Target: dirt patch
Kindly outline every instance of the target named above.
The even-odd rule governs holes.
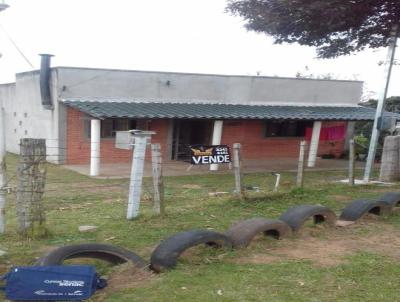
[[[43,245],[45,246],[41,246],[38,250],[39,255],[43,256],[58,248],[59,247],[55,246]]]
[[[362,233],[367,224],[373,224],[373,222],[363,223],[342,228],[325,229],[312,232],[301,233],[295,240],[289,239],[279,241],[273,248],[267,248],[263,254],[255,254],[248,257],[239,258],[237,262],[242,264],[247,263],[271,263],[279,261],[294,260],[308,260],[319,266],[334,266],[343,263],[346,257],[361,251],[375,253],[391,257],[400,261],[400,231],[392,226],[380,223],[379,226],[372,226],[368,225],[366,232]]]
[[[151,272],[144,269],[139,269],[133,266],[128,264],[124,264],[117,267],[110,273],[107,279],[108,286],[101,290],[95,295],[96,301],[105,301],[108,296],[113,293],[130,288],[140,287],[141,286],[157,279],[157,275]]]
[[[114,185],[106,184],[105,185],[89,183],[74,183],[72,189],[77,189],[81,188],[86,190],[85,191],[92,193],[107,192],[120,192],[126,188],[118,184]]]
[[[335,195],[331,196],[336,201],[343,202],[347,202],[352,200],[348,197],[349,196],[344,195]]]
[[[124,200],[120,199],[110,198],[112,199],[107,199],[103,200],[103,203],[108,204],[122,203],[125,202]]]
[[[199,185],[195,184],[185,184],[181,186],[182,188],[187,189],[199,189],[203,188]]]

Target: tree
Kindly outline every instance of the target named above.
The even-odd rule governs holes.
[[[391,112],[400,113],[400,96],[394,96],[387,98],[385,101],[385,110]],[[366,102],[360,103],[359,105],[372,108],[376,108],[377,106],[378,101],[375,99],[371,99]]]
[[[267,34],[273,37],[276,43],[280,44],[285,42],[317,47],[318,58],[332,58],[369,48],[376,48],[386,46],[392,30],[400,23],[400,0],[394,0],[228,0],[227,11],[235,15],[241,16],[246,22],[245,27],[249,30]]]
[[[355,126],[355,136],[361,136],[365,137],[368,141],[370,140],[373,124],[373,122],[369,121],[358,121]],[[400,113],[400,96],[393,96],[385,99],[385,110],[389,112]],[[383,147],[384,138],[388,135],[392,134],[388,131],[381,131],[378,141],[378,156],[380,156],[381,151]],[[371,99],[366,102],[365,101],[358,104],[365,107],[374,108],[374,110],[377,106],[378,100],[374,99]]]

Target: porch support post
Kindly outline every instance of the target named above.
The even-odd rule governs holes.
[[[314,121],[313,126],[312,136],[309,149],[308,163],[307,166],[310,167],[315,167],[315,165],[318,149],[319,140],[322,123],[321,121]]]
[[[90,176],[97,176],[99,175],[100,165],[100,124],[101,126],[100,120],[96,119],[92,119],[91,122],[91,148],[90,169]]]
[[[214,123],[212,139],[212,145],[219,145],[221,144],[223,125],[223,121],[221,120],[215,120]],[[218,164],[211,164],[210,166],[210,170],[213,171],[217,171],[218,169]]]
[[[345,137],[344,151],[349,151],[350,149],[350,141],[353,139],[355,130],[355,122],[353,121],[348,121],[347,124],[346,132]]]

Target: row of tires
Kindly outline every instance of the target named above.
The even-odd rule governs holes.
[[[150,264],[146,263],[142,258],[135,253],[126,249],[106,244],[82,244],[68,245],[54,250],[37,261],[36,265],[62,265],[65,260],[76,258],[92,258],[104,260],[116,264],[130,262],[140,268],[148,267],[156,272],[161,272],[175,267],[180,255],[189,248],[202,244],[214,247],[237,248],[247,247],[257,234],[262,234],[278,239],[290,236],[300,231],[306,221],[312,218],[315,224],[323,223],[329,226],[334,226],[337,219],[336,214],[329,208],[319,205],[300,205],[291,208],[281,215],[279,219],[252,218],[233,224],[224,234],[207,230],[191,230],[178,233],[171,236],[162,241],[155,249],[151,255]],[[348,204],[339,217],[340,220],[351,221],[356,221],[367,214],[380,215],[389,213],[400,204],[400,193],[391,192],[385,194],[376,200],[356,200]]]

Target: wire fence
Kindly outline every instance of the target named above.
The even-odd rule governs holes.
[[[274,146],[269,146],[265,147],[249,144],[242,144],[241,152],[243,173],[262,172],[293,172],[297,170],[298,162],[299,144],[293,144],[289,146],[285,143],[279,144],[275,143]],[[133,151],[119,150],[114,153],[106,151],[100,153],[100,156],[90,156],[90,150],[82,150],[73,154],[62,154],[51,151],[57,149],[58,151],[64,148],[47,147],[48,152],[46,157],[52,161],[57,161],[69,165],[83,165],[89,167],[90,163],[90,157],[100,159],[101,165],[106,166],[112,170],[112,165],[115,164],[115,173],[118,173],[118,169],[121,169],[121,173],[120,177],[128,177],[123,173],[130,170],[130,165],[133,159],[144,159],[147,167],[152,165],[149,148],[145,157],[141,158],[135,157]],[[208,165],[195,166],[190,164],[190,152],[189,145],[182,144],[181,147],[186,150],[186,154],[181,154],[177,160],[171,160],[164,150],[169,145],[163,145],[163,170],[167,176],[170,168],[177,175],[185,175],[198,171],[205,172],[210,169]],[[336,149],[331,149],[327,152],[322,154],[318,151],[316,165],[314,170],[346,170],[348,166],[346,162],[347,156],[344,151]],[[232,169],[231,165],[219,165],[219,171],[228,171]],[[365,153],[360,153],[356,155],[360,165],[362,165]],[[306,160],[308,161],[310,151],[306,149]],[[55,177],[56,182],[63,182],[62,178]],[[16,173],[9,178],[9,181],[15,178]],[[123,163],[125,170],[119,167]],[[107,177],[107,173],[105,170],[103,177]]]
[[[151,209],[154,196],[154,187],[151,173],[153,162],[147,147],[147,155],[143,157],[135,157],[135,152],[131,150],[118,150],[113,153],[100,153],[100,178],[92,178],[67,170],[60,166],[51,164],[47,165],[46,184],[43,192],[45,211],[51,213],[46,219],[55,223],[70,220],[70,215],[55,215],[60,212],[90,211],[106,207],[112,217],[120,219],[125,213],[129,192],[138,189],[129,179],[132,160],[145,160],[144,179],[141,186],[142,194],[141,201],[145,211]],[[275,141],[273,145],[261,146],[254,144],[242,144],[240,152],[241,163],[240,168],[242,187],[247,197],[263,198],[265,195],[289,192],[297,187],[300,144],[299,140]],[[233,164],[218,164],[218,171],[210,171],[210,165],[191,165],[189,144],[179,144],[180,149],[186,151],[176,160],[170,160],[171,153],[178,146],[163,144],[162,149],[163,158],[162,167],[164,176],[165,198],[167,206],[174,207],[177,202],[190,198],[194,199],[235,198],[235,176]],[[304,175],[304,189],[316,188],[321,184],[329,183],[335,185],[348,179],[349,161],[343,145],[333,145],[321,144],[316,155],[315,167],[308,167],[308,160],[310,156],[310,145],[305,150]],[[83,151],[79,154],[59,154],[65,149],[48,145],[46,156],[64,162],[83,162],[85,167],[81,171],[87,174],[89,170],[90,150]],[[15,206],[18,178],[18,164],[24,158],[20,155],[7,157],[8,173],[6,187],[11,188],[8,198],[9,207]],[[356,178],[361,179],[365,162],[359,157],[356,162]],[[32,165],[38,162],[28,162],[25,167],[28,171]],[[379,162],[374,169],[375,177],[379,171]],[[166,149],[173,149],[166,155]]]

